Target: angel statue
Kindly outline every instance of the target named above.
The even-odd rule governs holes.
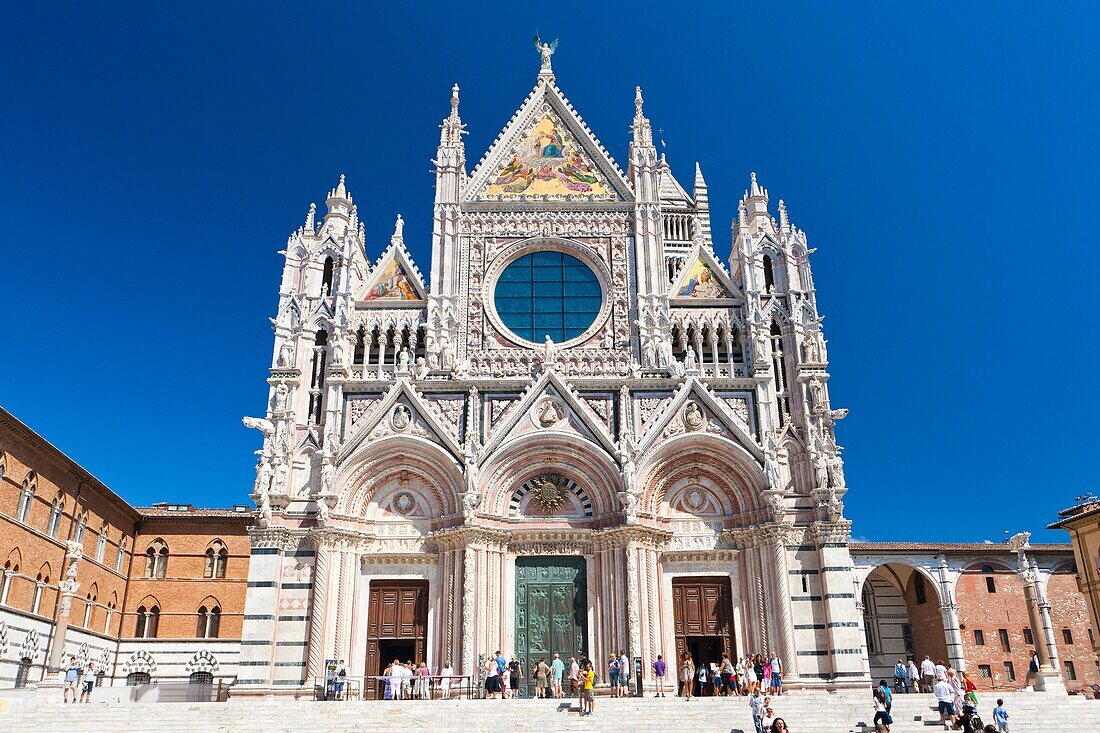
[[[543,43],[537,32],[534,37],[534,43],[537,50],[541,57],[541,71],[551,71],[551,57],[555,52],[559,42],[557,38],[549,44]]]

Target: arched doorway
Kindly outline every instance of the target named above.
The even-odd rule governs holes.
[[[863,621],[870,674],[873,679],[892,681],[896,660],[913,657],[918,666],[926,654],[934,661],[948,662],[946,637],[940,609],[939,593],[935,582],[920,569],[900,563],[889,563],[877,567],[866,577],[861,594]]]

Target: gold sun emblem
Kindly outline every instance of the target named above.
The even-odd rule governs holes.
[[[564,504],[565,498],[563,493],[557,481],[549,477],[543,477],[538,479],[534,482],[532,487],[534,495],[534,499],[547,511],[554,511],[560,508]]]

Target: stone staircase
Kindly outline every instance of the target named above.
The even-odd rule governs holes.
[[[360,731],[378,733],[399,731],[473,733],[584,731],[626,731],[630,733],[668,733],[672,731],[738,732],[753,733],[752,719],[745,698],[703,698],[688,702],[675,698],[599,698],[595,716],[579,717],[574,700],[474,700],[375,702],[298,702],[290,700],[254,700],[219,703],[187,703],[62,705],[53,701],[7,706],[0,690],[0,730],[9,733],[37,733],[43,730],[83,730],[97,733],[155,731],[167,733],[279,733],[283,731]],[[870,694],[793,693],[773,700],[773,707],[795,733],[862,733],[870,729],[872,710]],[[1100,731],[1100,703],[1077,696],[1054,699],[1040,693],[1002,693],[1010,713],[1013,733],[1026,733],[1052,730]],[[896,695],[892,733],[939,731],[938,716],[932,709],[931,695]],[[980,714],[988,724],[996,697],[983,694]]]

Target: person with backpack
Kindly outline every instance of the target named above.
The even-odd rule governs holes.
[[[891,713],[892,705],[892,694],[889,686],[885,680],[880,680],[878,691],[881,691],[885,710],[888,714]]]

